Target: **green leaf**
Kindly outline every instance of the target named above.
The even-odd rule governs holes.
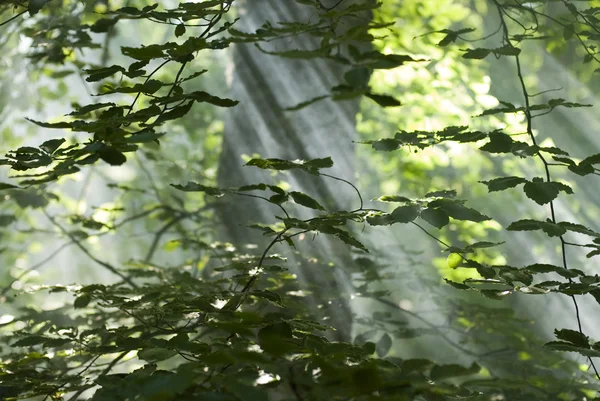
[[[460,220],[464,220],[476,222],[480,222],[490,220],[490,218],[473,209],[464,206],[461,201],[449,199],[438,199],[428,203],[428,208],[438,208],[444,211],[449,216],[455,219]]]
[[[600,351],[592,349],[588,347],[582,347],[569,342],[557,341],[552,341],[545,344],[543,346],[557,351],[576,352],[582,355],[589,357],[600,357]]]
[[[362,66],[372,69],[394,69],[408,62],[416,62],[427,61],[420,59],[415,59],[409,55],[383,54],[377,51],[370,51],[372,52],[367,52],[361,55],[358,60]]]
[[[0,214],[0,227],[6,227],[16,221],[16,217],[12,215],[4,214]]]
[[[40,148],[49,154],[53,154],[62,144],[66,142],[67,141],[63,138],[59,138],[61,139],[54,139],[46,141],[40,145]]]
[[[534,178],[533,181],[525,183],[524,187],[524,191],[527,197],[533,200],[540,205],[543,205],[551,202],[559,195],[559,190],[557,186],[553,185],[555,183],[549,182],[545,182],[540,178]]]
[[[358,67],[360,68],[355,68],[349,71],[344,74],[344,79],[347,84],[355,88],[367,88],[370,79],[372,71],[370,69],[363,67]]]
[[[502,177],[498,178],[488,181],[479,181],[488,186],[488,191],[491,192],[500,191],[511,188],[515,187],[523,183],[527,182],[527,180],[520,177],[511,176],[509,177]]]
[[[374,101],[378,104],[383,107],[394,107],[401,106],[401,102],[394,98],[394,97],[387,95],[378,94],[370,93],[370,92],[365,94],[366,97]]]
[[[180,37],[186,33],[186,26],[183,24],[178,24],[175,30],[175,35],[176,37]]]
[[[0,191],[10,189],[16,189],[20,187],[11,184],[0,182]]]
[[[150,362],[157,362],[169,359],[178,354],[176,350],[160,348],[146,348],[141,350],[137,354],[139,359],[144,360]]]
[[[389,214],[385,213],[377,213],[369,215],[366,219],[367,221],[371,226],[384,226],[393,224],[395,221],[393,217]]]
[[[19,340],[12,345],[12,346],[21,347],[26,347],[38,345],[42,344],[49,339],[48,337],[37,335],[30,335],[26,337]]]
[[[163,46],[159,45],[150,45],[148,46],[143,46],[138,48],[128,47],[121,47],[121,51],[123,55],[130,57],[137,60],[143,61],[150,60],[158,58],[164,58]]]
[[[378,151],[393,151],[398,149],[402,146],[402,142],[398,141],[399,140],[388,138],[383,139],[374,141],[371,142],[373,149],[374,149]]]
[[[297,348],[297,346],[293,341],[292,329],[288,322],[281,322],[264,327],[258,331],[257,338],[257,342],[264,351],[270,354],[278,356],[283,355]]]
[[[488,56],[491,52],[491,50],[490,49],[480,48],[475,48],[477,49],[472,49],[468,50],[464,53],[462,57],[466,59],[483,59]]]
[[[127,160],[124,154],[112,147],[105,147],[99,151],[99,155],[101,159],[110,165],[114,166],[118,166],[124,164]]]
[[[95,33],[104,33],[108,32],[119,20],[119,16],[115,18],[103,18],[98,20],[90,27],[90,31],[94,32]]]
[[[425,197],[432,198],[430,197],[441,198],[454,198],[458,195],[456,190],[439,190],[441,191],[436,191],[430,192],[425,195]]]
[[[588,337],[581,333],[577,331],[566,329],[559,330],[555,329],[554,333],[558,339],[566,341],[571,343],[577,346],[582,347],[588,348],[590,345]]]
[[[175,184],[171,184],[171,186],[179,190],[186,192],[204,192],[210,196],[219,197],[225,195],[226,191],[222,190],[218,188],[205,186],[194,182],[189,182],[184,186]]]
[[[438,208],[426,208],[421,212],[420,217],[424,220],[429,224],[439,229],[440,229],[449,224],[449,217],[447,213],[443,210]]]
[[[83,70],[89,75],[86,79],[87,82],[96,82],[113,75],[119,72],[125,72],[125,70],[122,66],[114,65],[113,66],[95,69]]]
[[[507,228],[508,231],[527,231],[542,230],[551,237],[555,237],[560,236],[565,234],[567,230],[563,227],[557,224],[555,224],[549,221],[540,221],[528,219],[524,219],[511,223]]]
[[[393,342],[392,338],[386,333],[385,333],[376,344],[376,351],[377,355],[381,358],[385,357],[389,352],[392,346]]]
[[[79,308],[83,308],[87,306],[90,302],[92,298],[89,294],[85,294],[76,298],[74,302],[74,308],[78,309]]]
[[[408,205],[406,206],[401,206],[395,209],[391,214],[392,217],[396,223],[409,223],[416,219],[419,215],[420,209],[418,205]]]
[[[562,267],[557,266],[548,264],[542,264],[539,263],[526,266],[525,269],[534,273],[556,273],[564,277],[569,278],[574,278],[580,275],[580,271],[573,269],[569,270]]]
[[[52,0],[29,0],[29,2],[27,8],[30,15],[34,15],[38,13],[47,3],[51,1]]]
[[[268,392],[259,387],[239,382],[229,379],[224,384],[225,388],[239,400],[242,401],[269,401]],[[231,398],[218,396],[214,397],[209,396],[205,396],[207,401],[214,400],[214,401],[231,400]],[[214,393],[218,395],[223,393]]]
[[[245,164],[248,166],[252,166],[264,169],[268,169],[282,171],[294,169],[300,169],[314,175],[319,175],[319,170],[323,168],[329,168],[333,166],[333,160],[328,156],[327,158],[307,160],[309,161],[301,160],[294,160],[294,161],[279,159],[252,159]]]
[[[490,142],[480,147],[481,150],[491,153],[507,153],[512,151],[514,142],[510,136],[506,134],[499,132],[493,132],[489,134]]]
[[[455,377],[474,375],[480,372],[481,368],[477,363],[473,362],[471,366],[466,368],[460,365],[455,364],[443,365],[437,365],[433,367],[431,371],[430,376],[432,380],[442,380]]]
[[[508,44],[503,47],[494,49],[492,51],[495,55],[500,56],[500,55],[509,56],[517,56],[521,53],[521,49],[518,48]]]
[[[330,97],[330,95],[321,95],[300,103],[294,106],[284,108],[285,111],[296,111],[302,109],[320,101],[326,99]]]
[[[401,196],[392,195],[392,196],[385,195],[378,198],[373,199],[381,202],[398,202],[402,203],[411,202],[411,199]]]
[[[573,223],[569,222],[559,222],[558,225],[562,228],[566,229],[566,230],[595,237],[600,237],[600,234],[589,228],[580,224]]]
[[[296,203],[309,208],[319,210],[325,210],[316,200],[309,196],[303,193],[299,192],[292,191],[288,193]]]

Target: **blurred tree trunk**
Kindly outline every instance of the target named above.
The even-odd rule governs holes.
[[[259,155],[265,158],[298,159],[306,160],[331,156],[336,165],[326,173],[354,182],[354,145],[352,141],[356,139],[355,125],[360,99],[340,102],[325,100],[293,113],[284,109],[320,95],[328,94],[332,87],[343,83],[343,75],[350,67],[327,60],[293,60],[265,54],[252,45],[241,44],[234,47],[231,80],[231,97],[241,102],[226,116],[222,153],[220,157],[218,180],[221,187],[239,186],[273,180],[263,171],[243,165],[242,155]],[[352,263],[351,250],[336,239],[321,235],[313,241],[295,241],[309,244],[297,244],[301,254],[317,258],[320,262],[309,265],[297,255],[286,254],[289,266],[298,276],[303,284],[320,287],[318,294],[314,289],[310,300],[323,316],[330,315],[327,322],[338,329],[338,339],[349,339],[352,318],[348,302],[348,273],[343,270]],[[240,225],[255,223],[273,223],[282,210],[260,199],[234,198],[218,212],[225,229],[222,239],[232,242],[239,247],[250,243],[265,247],[265,239],[259,232]],[[241,19],[236,27],[241,31],[253,32],[268,21],[274,25],[279,22],[305,22],[319,18],[314,7],[299,4],[291,0],[253,0],[241,3],[239,11]],[[302,172],[293,172],[288,175],[276,177],[289,183],[294,189],[308,194],[316,199],[329,210],[341,210],[358,207],[358,199],[353,189],[346,184],[323,177],[314,177]],[[262,49],[272,51],[298,49],[305,50],[316,49],[321,46],[319,38],[303,36],[261,44]],[[299,211],[295,215],[304,218],[311,217],[310,211]],[[324,7],[335,5],[337,1],[323,1]],[[358,23],[368,23],[370,15],[366,18]]]

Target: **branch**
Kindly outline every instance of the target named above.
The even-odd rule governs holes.
[[[106,269],[112,273],[120,277],[127,283],[134,288],[138,288],[138,286],[133,282],[131,278],[126,275],[122,273],[116,268],[110,264],[101,260],[97,258],[86,248],[70,233],[63,227],[58,223],[54,217],[50,215],[44,210],[43,213],[52,223],[54,225],[76,245],[87,256],[92,260]]]

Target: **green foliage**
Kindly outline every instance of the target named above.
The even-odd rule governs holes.
[[[591,226],[556,219],[557,199],[579,187],[554,172],[563,170],[579,176],[598,175],[599,154],[576,159],[558,146],[544,146],[534,131],[539,117],[556,110],[590,106],[555,97],[533,105],[524,65],[530,63],[527,42],[546,40],[550,48],[576,42],[585,53],[581,64],[597,61],[598,6],[585,7],[568,1],[545,4],[485,2],[401,2],[296,0],[310,12],[306,21],[268,21],[251,33],[237,29],[239,20],[231,0],[210,0],[170,4],[28,1],[0,3],[1,26],[30,39],[28,61],[54,83],[81,71],[81,82],[95,85],[88,104],[72,102],[72,110],[59,121],[28,118],[29,126],[69,133],[34,146],[28,141],[8,150],[0,161],[16,182],[0,181],[0,255],[18,266],[18,249],[32,234],[56,235],[80,250],[89,264],[118,277],[118,281],[91,279],[80,285],[21,285],[38,266],[17,274],[7,270],[2,300],[10,312],[1,317],[0,399],[109,400],[365,400],[588,400],[599,395],[595,358],[600,356],[600,346],[585,333],[578,301],[588,293],[600,304],[600,277],[587,269],[571,269],[566,247],[588,248],[587,259],[600,254],[600,234]],[[286,111],[304,110],[328,99],[340,103],[370,99],[362,108],[360,124],[374,124],[360,142],[374,149],[372,176],[404,173],[377,201],[383,208],[370,207],[353,181],[324,172],[335,171],[332,157],[294,159],[248,156],[246,165],[265,178],[233,187],[220,186],[213,171],[227,169],[214,158],[222,134],[219,118],[240,103],[205,87],[209,69],[200,63],[232,45],[253,47],[270,56],[304,63],[340,65],[338,82]],[[492,56],[512,64],[522,106],[499,100],[495,106],[481,104],[472,123],[456,116],[418,126],[411,110],[436,116],[445,112],[415,99],[419,93],[439,97],[440,82],[429,82],[437,63],[452,63],[451,77],[465,76],[466,67],[479,74]],[[493,200],[522,185],[522,197],[549,207],[549,215],[512,217],[502,233],[511,236],[541,231],[544,246],[558,248],[561,266],[540,261],[512,262],[499,250],[505,242],[487,236],[497,211]],[[555,329],[556,341],[545,342],[523,317],[506,305],[506,300],[528,295],[560,295],[573,298],[576,328]],[[92,168],[125,172],[135,159],[148,180],[117,178],[109,186],[115,202],[99,204],[87,215],[83,203],[95,199],[74,199],[62,185]],[[452,160],[458,148],[498,165],[484,183],[489,194],[483,204],[473,197],[480,176],[442,180],[439,167],[414,167],[437,152]],[[271,221],[236,221],[237,226],[219,228],[218,210],[227,202],[244,209],[243,199],[262,204],[274,210]],[[87,51],[110,51],[110,40],[122,29],[139,30],[144,25],[169,27],[168,36],[139,44],[136,37],[121,43],[119,57],[90,57]],[[418,261],[409,237],[431,238],[448,254],[437,271]],[[399,229],[408,240],[401,259],[387,258],[363,230],[387,236]],[[480,48],[464,44],[482,26],[478,13],[499,18],[498,45]],[[357,208],[336,209],[320,189],[328,179],[343,184],[356,194]],[[112,234],[127,254],[127,262],[109,263],[117,247],[91,250],[96,240]],[[355,298],[365,302],[351,311],[357,336],[336,326],[347,302]],[[261,234],[235,245],[220,237],[243,224]],[[381,82],[397,80],[404,71],[425,80],[403,92]],[[407,46],[405,26],[392,20],[397,16],[429,32]],[[154,235],[142,257],[131,224]],[[517,163],[537,160],[539,170],[503,171],[505,159]],[[564,351],[586,357],[591,368],[583,369]],[[384,284],[403,282],[400,302]],[[185,146],[175,146],[182,131],[196,131]],[[149,171],[149,165],[166,169],[158,185]],[[56,297],[58,306],[44,307],[37,300]],[[320,44],[317,48],[296,45],[307,37]],[[570,235],[592,239],[584,245],[571,242]],[[316,250],[328,238],[336,239],[322,253]],[[58,91],[53,100],[66,104],[69,98]],[[426,307],[433,306],[438,315],[429,319]],[[307,154],[301,149],[288,149],[288,154]],[[548,28],[537,24],[542,17],[550,22]],[[565,8],[556,18],[553,5]],[[161,245],[164,259],[155,257]],[[289,47],[270,46],[291,41]],[[38,224],[46,219],[50,230]],[[274,103],[255,107],[276,108]]]

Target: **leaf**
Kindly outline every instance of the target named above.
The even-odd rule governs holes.
[[[89,294],[85,294],[76,298],[74,302],[74,308],[78,309],[79,308],[83,308],[87,306],[90,302],[92,298]]]
[[[398,202],[402,203],[411,202],[411,199],[410,199],[406,197],[393,195],[389,196],[390,195],[386,195],[378,198],[373,199],[381,202]]]
[[[366,219],[367,221],[371,226],[384,226],[393,224],[395,221],[393,217],[389,214],[385,213],[377,213],[369,215]]]
[[[264,351],[275,356],[281,356],[297,348],[296,344],[293,341],[292,329],[288,322],[280,322],[264,327],[258,331],[257,338],[257,342]]]
[[[309,161],[301,160],[294,160],[294,161],[279,159],[257,159],[259,158],[252,159],[246,163],[246,166],[252,166],[264,169],[268,169],[282,171],[294,169],[301,169],[313,175],[319,175],[319,170],[323,168],[329,168],[333,166],[333,160],[328,156],[327,158],[307,160]]]
[[[509,44],[508,44],[503,47],[494,49],[492,51],[495,55],[500,56],[500,55],[509,56],[517,56],[521,53],[521,49],[518,48]]]
[[[420,59],[415,59],[409,55],[383,54],[377,51],[372,51],[361,54],[358,60],[362,66],[372,69],[394,69],[408,62],[416,62],[427,61]]]
[[[330,97],[330,95],[321,95],[300,103],[294,106],[284,108],[285,111],[296,111],[302,109],[320,101],[326,99]]]
[[[444,198],[453,198],[457,196],[457,191],[455,190],[439,190],[441,191],[436,191],[430,192],[425,195],[425,197],[432,197],[439,198],[437,197]]]
[[[175,350],[160,348],[146,348],[141,350],[137,354],[139,359],[144,360],[150,362],[157,362],[166,360],[171,358],[176,355],[177,355],[177,351]]]
[[[47,3],[51,1],[52,0],[29,0],[29,2],[27,7],[30,15],[34,15],[38,13]]]
[[[555,329],[554,333],[558,339],[566,341],[580,347],[584,347],[588,348],[590,345],[588,337],[581,333],[577,331],[566,329],[559,330]]]
[[[431,371],[430,376],[432,380],[442,380],[455,377],[474,375],[480,372],[481,368],[477,363],[473,362],[471,366],[466,368],[460,365],[455,364],[443,365],[437,365],[433,367]]]
[[[26,337],[19,340],[13,344],[12,345],[12,346],[23,347],[33,346],[42,344],[49,339],[46,337],[38,335],[30,335]]]
[[[555,187],[552,182],[545,182],[540,178],[534,178],[533,181],[527,182],[524,186],[524,191],[527,197],[533,200],[540,205],[543,205],[552,202],[558,195],[560,191],[556,186]]]
[[[148,46],[143,46],[138,48],[128,47],[121,47],[121,51],[123,55],[142,61],[150,60],[158,58],[164,58],[163,46],[159,45],[150,45]]]
[[[347,84],[355,88],[367,88],[370,79],[372,71],[370,69],[363,67],[358,67],[360,68],[355,68],[349,71],[344,74],[344,79]]]
[[[362,346],[377,333],[377,330],[373,329],[364,332],[358,335],[354,338],[353,344],[357,345],[358,346]]]
[[[296,203],[309,208],[319,210],[325,210],[316,200],[309,196],[300,192],[292,191],[288,193]]]
[[[119,72],[125,72],[125,70],[122,66],[114,65],[112,66],[103,68],[95,69],[84,70],[84,72],[88,73],[89,75],[86,79],[87,82],[96,82],[113,75]]]
[[[175,29],[175,35],[176,37],[180,37],[186,33],[186,26],[183,24],[179,24]]]
[[[443,210],[438,208],[426,208],[421,212],[420,217],[424,220],[429,224],[439,229],[440,229],[449,224],[449,217],[447,213]]]
[[[387,95],[378,94],[370,93],[370,92],[365,94],[366,97],[374,101],[378,104],[383,107],[394,107],[401,106],[401,102],[394,98],[394,97]]]
[[[91,26],[90,27],[90,31],[96,33],[104,33],[108,32],[110,28],[111,28],[119,21],[119,17],[114,17],[116,18],[103,18],[98,20]]]
[[[210,196],[219,197],[225,195],[226,191],[222,190],[218,188],[205,186],[194,182],[189,182],[184,186],[175,184],[171,184],[171,186],[179,190],[186,192],[204,192]]]
[[[444,279],[446,282],[448,284],[455,288],[462,290],[471,290],[471,287],[467,286],[467,285],[451,281],[452,280]]]
[[[388,138],[384,138],[386,139],[382,139],[371,142],[373,149],[374,149],[378,151],[391,151],[396,150],[402,146],[402,142],[398,141],[399,140]]]
[[[16,221],[16,217],[12,215],[4,214],[0,214],[0,227],[6,227]]]
[[[395,222],[400,223],[409,223],[416,219],[419,215],[420,209],[418,205],[408,205],[406,206],[401,206],[392,211],[391,215]]]
[[[428,203],[428,208],[438,208],[444,211],[449,216],[455,219],[460,220],[464,220],[476,222],[480,222],[490,220],[490,218],[473,209],[464,206],[461,201],[450,199],[438,199]]]
[[[490,49],[480,48],[475,48],[477,49],[472,49],[468,50],[464,53],[462,57],[466,59],[483,59],[488,56],[491,52],[491,50]]]
[[[510,136],[506,134],[499,132],[493,132],[489,134],[490,142],[480,147],[481,150],[491,153],[507,153],[512,151],[514,142]]]
[[[41,149],[50,154],[53,154],[62,144],[66,142],[67,141],[63,138],[59,139],[54,139],[46,141],[40,145],[40,149]]]
[[[507,228],[508,231],[529,231],[542,230],[551,237],[555,237],[560,236],[565,234],[567,230],[563,227],[557,224],[555,224],[549,221],[540,221],[528,219],[524,219],[511,223]]]
[[[8,189],[16,189],[20,187],[11,184],[0,182],[0,191]]]
[[[564,277],[569,278],[574,278],[580,275],[580,271],[573,269],[568,270],[563,267],[547,264],[542,264],[539,263],[526,266],[525,269],[534,273],[556,273]]]
[[[559,222],[558,225],[562,228],[566,229],[566,230],[595,237],[600,237],[600,234],[589,228],[580,224],[573,223],[567,222]]]
[[[118,166],[124,164],[127,160],[124,154],[112,147],[105,147],[99,151],[99,155],[101,159],[110,165],[114,166]]]
[[[385,357],[389,352],[392,346],[393,342],[392,338],[386,333],[385,333],[376,344],[376,349],[377,355],[381,358]]]
[[[488,191],[491,192],[500,191],[511,188],[515,187],[523,183],[527,182],[527,180],[520,177],[511,176],[509,177],[502,177],[498,178],[488,181],[479,181],[488,186]]]
[[[444,47],[450,44],[450,43],[454,43],[458,38],[458,34],[454,32],[447,34],[439,43],[438,41],[438,46],[443,47]]]
[[[582,355],[589,357],[600,357],[600,351],[592,349],[588,347],[584,347],[578,346],[569,342],[557,341],[552,341],[545,344],[543,346],[557,351],[576,352]]]

